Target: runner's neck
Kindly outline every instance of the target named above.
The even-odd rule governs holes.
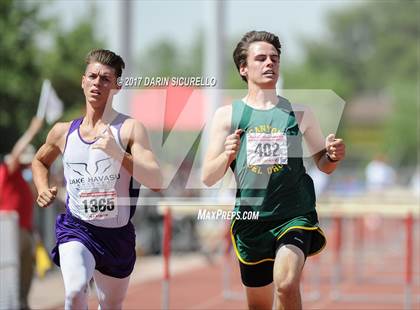
[[[249,91],[247,95],[242,99],[247,105],[253,108],[261,110],[268,110],[272,108],[277,105],[278,101],[278,97],[275,90],[269,90],[271,91],[264,90],[260,90],[257,92],[253,92]]]

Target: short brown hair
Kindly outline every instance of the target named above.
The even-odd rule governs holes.
[[[281,52],[281,44],[279,40],[278,36],[275,35],[269,32],[263,31],[251,31],[246,33],[238,43],[233,53],[233,58],[238,71],[242,65],[246,64],[247,60],[248,52],[249,45],[254,42],[260,42],[258,41],[266,42],[274,46],[280,56]],[[241,75],[241,78],[245,81],[247,81],[246,77]]]
[[[122,71],[125,67],[125,64],[121,56],[120,56],[109,50],[101,49],[95,49],[90,51],[86,57],[85,61],[87,65],[93,63],[97,62],[111,67],[114,68],[117,78],[122,76]]]

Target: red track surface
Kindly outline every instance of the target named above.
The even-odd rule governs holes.
[[[345,240],[351,237],[349,227],[343,230],[344,241],[340,253],[341,259],[339,264],[335,264],[335,257],[332,252],[333,248],[332,243],[318,256],[318,260],[309,258],[305,267],[303,291],[304,309],[404,309],[404,284],[405,274],[404,229],[399,235],[385,222],[379,235],[368,231],[364,237],[365,242],[363,256],[361,250],[354,248],[354,243]],[[230,290],[240,297],[235,300],[227,300],[223,298],[222,288],[223,266],[221,260],[213,265],[196,268],[172,277],[170,283],[170,309],[245,309],[246,305],[236,263],[233,259],[228,265],[231,273],[231,283]],[[149,282],[137,284],[131,284],[124,305],[124,309],[160,309],[162,304],[162,283],[158,279]],[[411,309],[420,309],[420,264],[419,229],[418,225],[414,232],[413,280]],[[334,271],[338,265],[340,272],[337,285],[332,282]],[[95,309],[97,305],[94,296],[89,303],[90,309]],[[333,231],[333,224],[325,228],[330,237]],[[319,271],[318,284],[314,279],[316,271]],[[392,226],[398,222],[392,222]],[[316,293],[319,297],[315,298]]]
[[[376,284],[369,281],[358,282],[349,280],[340,284],[339,288],[345,300],[335,300],[330,296],[331,288],[328,276],[323,273],[321,286],[319,286],[320,298],[314,301],[304,300],[312,296],[314,287],[303,286],[304,309],[404,309],[403,288],[402,284]],[[217,264],[195,270],[173,277],[171,281],[170,292],[170,309],[246,309],[245,300],[224,300],[222,294],[222,271],[221,264]],[[123,309],[161,309],[162,286],[160,281],[152,281],[144,284],[131,285]],[[243,292],[239,279],[239,273],[234,269],[233,283],[231,289],[236,292]],[[361,294],[372,300],[358,301],[350,296],[354,294]],[[89,308],[93,309],[97,307],[96,301],[92,300]],[[420,309],[420,302],[412,304],[412,309]],[[387,301],[393,294],[398,294],[396,300]],[[420,296],[420,286],[417,284],[414,290]],[[402,274],[394,274],[398,276]]]

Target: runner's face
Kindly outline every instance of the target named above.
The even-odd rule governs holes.
[[[115,95],[111,91],[119,88],[117,84],[117,78],[115,73],[115,69],[107,65],[95,62],[95,63],[88,64],[85,73],[82,78],[82,86],[87,102],[93,105],[98,106],[105,105],[110,95]]]
[[[277,51],[274,46],[266,42],[260,41],[258,42],[254,42],[249,45],[248,51],[247,64],[241,67],[240,70],[241,75],[246,76],[248,80],[248,84],[256,84],[263,88],[275,88],[279,73],[279,56]]]

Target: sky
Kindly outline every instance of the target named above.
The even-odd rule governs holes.
[[[282,43],[282,57],[294,61],[301,59],[303,55],[300,41],[302,37],[311,38],[321,37],[327,33],[326,16],[333,10],[340,10],[353,5],[350,0],[292,1],[241,1],[223,1],[225,12],[225,27],[224,36],[226,40],[239,40],[242,34],[250,30],[267,30],[278,35]],[[131,29],[132,33],[133,55],[143,54],[154,43],[163,39],[168,39],[184,49],[189,47],[200,29],[205,30],[210,23],[211,17],[209,13],[214,5],[214,1],[186,0],[147,1],[146,0],[131,1],[132,23]],[[121,1],[109,0],[93,0],[89,1],[73,0],[59,0],[52,3],[46,8],[47,14],[59,16],[63,27],[70,28],[77,19],[90,13],[89,8],[94,4],[97,10],[96,30],[101,38],[105,39],[109,48],[118,52],[120,46],[121,24]]]
[[[122,0],[54,0],[48,6],[44,6],[44,15],[58,17],[63,29],[71,29],[75,22],[92,14],[92,7],[96,10],[95,27],[98,37],[107,43],[105,47],[123,56],[126,64],[125,76],[136,76],[142,73],[137,58],[145,55],[148,49],[159,41],[166,40],[172,41],[178,48],[182,52],[188,51],[200,30],[207,34],[215,15],[216,0],[130,0],[131,24],[131,29],[132,58],[127,57],[122,48],[121,38],[127,38],[127,33],[123,33]],[[316,39],[325,36],[328,32],[326,18],[333,10],[343,10],[354,5],[354,1],[348,0],[299,0],[287,1],[279,0],[275,1],[261,0],[227,0],[222,2],[224,10],[224,19],[223,36],[226,44],[239,41],[243,34],[251,30],[265,30],[279,35],[282,46],[282,65],[298,62],[304,57],[301,42],[302,38]],[[207,76],[220,77],[220,72],[215,71],[215,60],[212,56],[206,59],[205,71]],[[113,104],[124,112],[126,108],[124,104],[127,100],[120,96]],[[207,44],[207,51],[214,46]],[[207,57],[215,51],[206,53]]]

